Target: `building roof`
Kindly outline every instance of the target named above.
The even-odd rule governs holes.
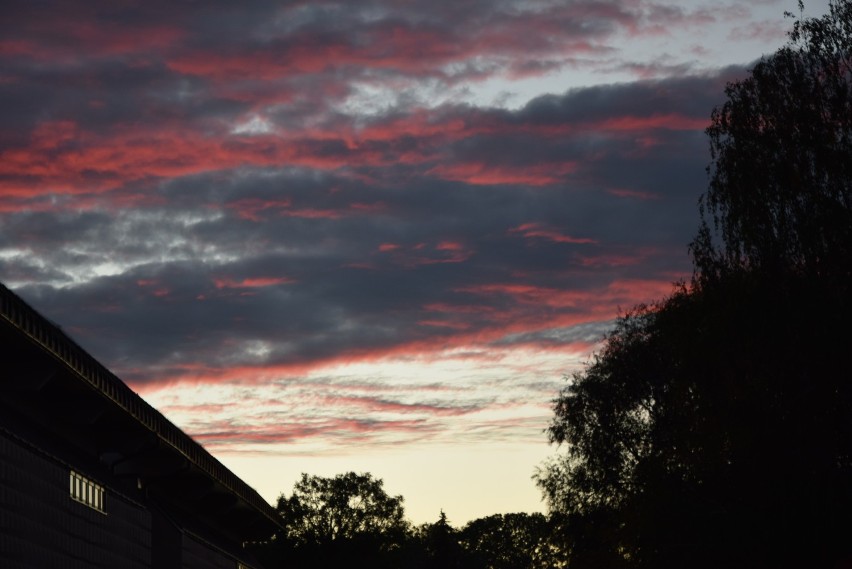
[[[5,369],[0,380],[0,397],[26,408],[28,413],[42,415],[47,424],[54,424],[57,414],[73,433],[62,433],[85,442],[91,453],[114,474],[148,484],[165,499],[183,503],[181,507],[201,513],[244,541],[269,538],[281,525],[274,509],[253,489],[216,459],[198,443],[162,415],[57,327],[0,283],[0,342],[11,357],[2,363]]]

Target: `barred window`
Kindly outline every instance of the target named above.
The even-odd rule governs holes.
[[[80,474],[72,470],[70,473],[70,497],[74,500],[84,504],[100,512],[105,513],[104,488],[100,485]]]

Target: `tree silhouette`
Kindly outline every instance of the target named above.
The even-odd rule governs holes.
[[[831,1],[828,14],[818,19],[795,21],[788,44],[757,64],[746,79],[728,84],[726,89],[727,101],[712,113],[712,124],[707,130],[713,162],[709,168],[710,187],[702,199],[703,227],[693,246],[696,263],[704,278],[712,276],[727,267],[759,267],[765,269],[791,267],[817,275],[829,270],[847,279],[852,263],[852,90],[852,4],[847,1]],[[723,243],[714,243],[711,237],[715,230]]]
[[[391,497],[384,492],[382,481],[367,474],[349,472],[330,478],[303,474],[290,496],[280,495],[277,507],[285,529],[268,542],[245,544],[265,567],[336,568],[351,566],[390,569],[553,569],[565,567],[565,550],[552,538],[559,519],[536,514],[500,514],[472,521],[461,530],[454,529],[443,510],[435,522],[412,528],[403,516],[401,496]]]
[[[277,508],[286,531],[275,538],[270,557],[301,567],[338,567],[352,563],[355,559],[372,567],[397,567],[401,546],[405,543],[410,527],[404,517],[403,496],[389,496],[384,490],[382,481],[367,473],[359,474],[349,472],[329,478],[304,474],[294,487],[292,494],[288,497],[282,494],[278,499]]]
[[[713,159],[709,189],[701,200],[702,224],[691,246],[696,272],[691,283],[680,285],[668,298],[649,307],[639,306],[622,317],[586,370],[573,376],[555,403],[549,438],[566,446],[565,451],[542,469],[537,479],[552,510],[565,515],[560,534],[570,554],[570,567],[833,567],[852,559],[852,382],[848,373],[852,239],[852,4],[832,1],[828,16],[795,22],[788,45],[758,64],[747,79],[728,85],[726,103],[713,112],[709,134]]]
[[[599,356],[560,393],[550,431],[551,440],[566,443],[567,450],[541,473],[538,480],[553,510],[567,514],[565,538],[573,567],[619,566],[652,567],[762,567],[796,561],[807,567],[826,567],[848,553],[852,470],[852,387],[844,373],[850,336],[829,327],[852,316],[849,302],[816,294],[809,280],[787,278],[783,287],[768,287],[763,279],[750,274],[708,288],[679,291],[657,306],[638,309],[620,320]]]
[[[550,519],[541,514],[511,513],[493,515],[471,521],[460,532],[460,541],[469,554],[470,560],[467,566],[486,569],[553,569],[564,566],[565,557],[552,538],[553,526]]]
[[[445,512],[441,510],[437,521],[430,524],[425,524],[418,528],[416,539],[416,562],[407,566],[425,569],[469,569],[469,564],[465,551],[459,542],[458,532],[449,522]]]

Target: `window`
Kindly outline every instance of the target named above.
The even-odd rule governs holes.
[[[70,471],[70,497],[74,500],[84,504],[100,512],[105,513],[104,492],[104,488],[91,480],[74,471]]]

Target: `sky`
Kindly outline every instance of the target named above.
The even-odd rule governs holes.
[[[269,500],[290,492],[301,472],[327,476],[348,471],[371,472],[392,495],[404,495],[407,515],[414,523],[436,521],[442,509],[455,526],[489,514],[545,510],[531,476],[557,449],[546,442],[552,402],[572,372],[582,368],[618,315],[636,304],[658,300],[692,272],[687,248],[698,226],[697,199],[707,186],[708,144],[704,131],[728,81],[745,77],[750,64],[784,44],[796,1],[503,0],[227,1],[31,1],[6,2],[0,25],[0,279]],[[824,14],[828,0],[807,2],[805,15]]]

